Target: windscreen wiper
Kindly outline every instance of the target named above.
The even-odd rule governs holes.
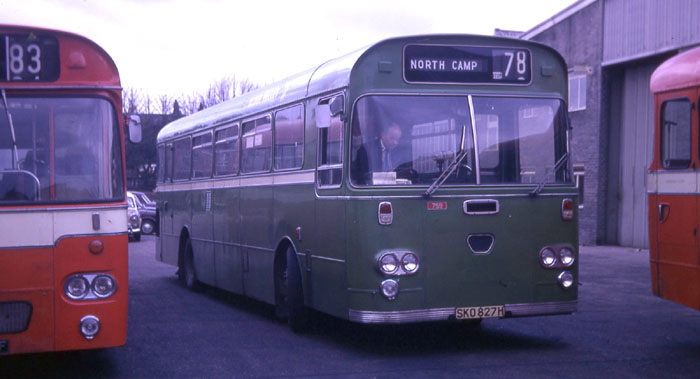
[[[426,191],[423,195],[424,198],[429,198],[446,180],[462,162],[469,152],[469,149],[465,148],[466,130],[467,125],[463,123],[462,128],[461,149],[455,158],[441,174]],[[474,151],[478,152],[476,133],[475,117],[472,96],[468,95],[468,102],[470,117],[470,124],[474,145]],[[474,160],[476,171],[476,181],[478,185],[480,181],[479,174],[479,154],[476,152]]]
[[[13,153],[13,160],[12,169],[17,170],[18,166],[19,159],[16,138],[16,136],[12,119],[8,106],[5,88],[1,90],[2,98],[2,102],[9,125],[10,132],[12,141]]]
[[[468,153],[468,149],[462,149],[455,158],[433,183],[426,191],[423,195],[424,198],[429,198],[446,180],[455,170],[461,163]]]
[[[555,163],[554,170],[549,172],[545,174],[545,176],[542,180],[529,194],[531,196],[535,196],[541,192],[545,184],[548,180],[552,172],[557,173],[562,166],[567,162],[569,157],[569,153],[567,152],[560,157],[560,159]]]

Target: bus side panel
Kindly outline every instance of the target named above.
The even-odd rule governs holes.
[[[316,219],[313,239],[314,243],[311,253],[311,284],[306,286],[310,289],[310,300],[314,308],[326,313],[339,317],[347,318],[347,310],[348,304],[347,295],[348,287],[346,278],[347,256],[356,253],[354,245],[348,243],[348,237],[346,233],[346,200],[341,200],[317,198],[315,208]]]
[[[128,284],[128,238],[126,234],[110,236],[71,237],[60,240],[55,249],[55,274],[54,285],[58,290],[55,295],[56,310],[55,314],[56,326],[55,350],[66,350],[100,348],[125,345],[126,339]],[[107,273],[114,277],[117,287],[117,292],[106,300],[96,300],[74,301],[67,298],[62,290],[68,277],[77,273]],[[79,331],[80,319],[87,315],[95,316],[100,320],[101,328],[93,340],[86,340]],[[100,254],[92,254],[88,249],[88,244],[97,238],[104,243],[104,251]]]
[[[193,194],[189,191],[175,191],[170,193],[170,199],[169,206],[172,211],[172,216],[171,216],[173,232],[170,241],[169,246],[173,250],[169,253],[176,257],[179,250],[179,241],[185,229],[190,234],[191,219],[192,215],[192,203],[191,198]],[[198,261],[197,252],[193,250],[195,269],[196,269]],[[175,259],[175,264],[177,264],[177,257]]]
[[[51,351],[54,347],[54,312],[52,275],[53,269],[53,247],[44,248],[16,249],[0,249],[0,268],[7,268],[12,267],[12,269],[3,269],[0,278],[0,303],[17,301],[30,303],[32,307],[29,323],[27,329],[19,333],[7,334],[0,334],[0,339],[9,341],[9,354],[32,352]]]
[[[659,296],[658,277],[658,268],[659,270],[658,261],[659,257],[658,246],[658,227],[659,215],[657,211],[658,209],[658,195],[649,193],[648,198],[648,205],[649,245],[650,267],[652,282],[652,291],[654,295]]]
[[[273,233],[274,226],[273,213],[273,186],[243,186],[240,190],[242,202],[240,202],[243,255],[243,273],[245,294],[253,298],[274,304],[274,283],[272,274],[274,261],[274,249],[276,242]]]
[[[314,212],[313,185],[305,184],[299,184],[295,185],[287,185],[275,187],[274,192],[274,207],[276,231],[275,229],[276,241],[280,241],[284,238],[290,238],[298,255],[299,265],[300,269],[305,271],[306,267],[306,260],[303,254],[308,249],[311,234],[315,232],[314,227]],[[300,238],[297,238],[296,228],[299,228]]]
[[[223,289],[240,294],[244,293],[242,270],[242,252],[240,236],[241,224],[239,194],[239,188],[228,188],[213,190],[212,206],[215,246],[216,280],[217,286]]]
[[[177,234],[174,231],[174,216],[175,200],[172,192],[159,191],[157,194],[159,210],[159,237],[158,235],[159,249],[156,253],[157,259],[163,262],[176,266],[178,263],[178,246],[179,230]]]
[[[195,267],[197,275],[197,279],[202,282],[213,286],[216,285],[215,274],[215,266],[213,240],[213,216],[211,210],[211,190],[191,190],[192,208],[192,221],[190,230],[191,234],[192,246],[195,257]]]
[[[658,256],[659,262],[658,279],[659,293],[661,297],[700,310],[700,297],[698,293],[700,286],[700,273],[698,269],[697,220],[697,197],[693,195],[668,195],[660,194],[657,199],[664,208],[663,220],[658,223]]]

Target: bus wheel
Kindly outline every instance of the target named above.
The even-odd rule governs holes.
[[[185,243],[184,251],[184,255],[182,261],[182,266],[180,267],[178,272],[181,280],[185,287],[193,291],[197,292],[201,291],[201,283],[197,280],[196,275],[194,264],[193,255],[193,251],[191,243],[188,238]]]
[[[301,275],[301,271],[297,259],[296,254],[293,247],[289,246],[286,251],[286,266],[285,270],[286,282],[286,303],[288,323],[293,331],[297,333],[302,333],[308,330],[309,326],[309,315],[308,310],[304,304],[304,296]]]

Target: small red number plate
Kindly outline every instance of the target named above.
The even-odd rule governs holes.
[[[435,201],[431,201],[429,202],[428,203],[428,210],[446,210],[447,208],[447,202]]]

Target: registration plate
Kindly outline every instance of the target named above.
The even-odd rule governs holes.
[[[0,340],[0,354],[7,353],[9,352],[9,342],[10,341],[2,339],[4,340]]]
[[[456,308],[455,313],[456,319],[476,319],[498,317],[505,317],[505,311],[503,305],[498,305],[496,306],[490,306],[468,307],[460,307]]]

